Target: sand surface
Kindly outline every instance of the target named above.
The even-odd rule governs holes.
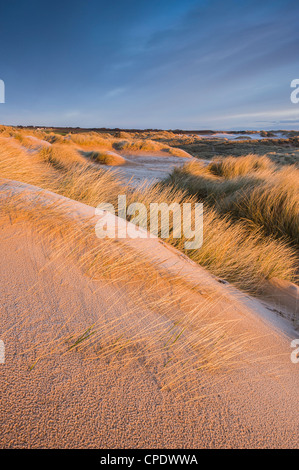
[[[51,227],[46,225],[44,233],[35,229],[37,215],[55,209],[66,220],[79,225],[87,220],[94,225],[94,209],[28,185],[0,180],[0,202],[2,209],[6,207],[12,194],[19,194],[19,202],[34,218],[15,219],[5,215],[1,217],[1,255],[0,274],[1,278],[0,337],[5,343],[5,364],[0,364],[0,405],[1,447],[54,448],[128,448],[149,447],[153,448],[286,447],[298,447],[299,415],[298,407],[299,365],[291,362],[291,341],[299,336],[290,323],[276,315],[265,304],[221,283],[203,269],[157,239],[122,240],[119,244],[124,260],[133,249],[137,258],[146,257],[159,276],[168,271],[169,294],[168,303],[175,295],[178,274],[186,282],[185,291],[189,304],[201,312],[191,319],[183,333],[176,353],[181,355],[175,370],[181,375],[176,388],[171,385],[172,370],[166,368],[163,348],[159,350],[157,337],[173,328],[182,314],[180,306],[176,302],[167,316],[164,310],[150,309],[146,300],[132,309],[134,298],[130,284],[111,282],[104,278],[95,279],[85,273],[77,262],[52,245],[48,236]],[[248,340],[236,360],[236,366],[213,371],[206,370],[185,372],[191,352],[187,338],[202,333],[196,328],[202,311],[207,322],[225,322],[232,325],[231,342],[245,334]],[[95,344],[82,350],[67,350],[68,339],[97,321],[107,334],[113,329],[113,333],[138,338],[133,348],[107,357],[100,355]],[[221,356],[224,351],[215,343],[216,356]],[[57,225],[57,219],[52,217],[53,228]]]
[[[176,167],[180,167],[187,163],[189,159],[185,157],[153,155],[145,154],[131,154],[129,155],[123,155],[126,161],[125,165],[120,167],[119,172],[122,177],[133,186],[140,186],[140,184],[148,182],[156,182],[166,178],[172,171]]]

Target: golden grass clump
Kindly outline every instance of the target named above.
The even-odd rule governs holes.
[[[98,150],[85,151],[81,151],[82,155],[83,155],[88,158],[92,161],[109,166],[118,166],[122,165],[126,163],[126,161],[123,157],[116,153],[108,150],[102,149],[96,149]]]
[[[39,152],[39,156],[42,161],[49,163],[58,169],[65,169],[70,168],[75,165],[87,165],[88,162],[75,148],[65,144],[54,144],[49,147],[45,147]]]
[[[269,158],[265,156],[258,156],[253,154],[249,154],[249,155],[237,158],[233,157],[223,157],[218,159],[214,158],[208,166],[209,171],[213,174],[223,177],[227,179],[246,175],[249,173],[262,170],[273,170],[275,166],[273,162]]]
[[[241,289],[253,293],[262,293],[267,280],[276,277],[282,279],[293,281],[297,279],[297,259],[295,251],[284,243],[269,237],[265,238],[260,230],[250,231],[244,222],[233,223],[225,216],[220,217],[218,213],[211,208],[204,206],[204,227],[203,244],[201,248],[186,253],[191,259],[210,270],[214,274],[232,283]],[[179,250],[184,251],[183,244],[185,240],[183,238],[170,240]]]
[[[220,205],[222,201],[236,192],[242,190],[247,187],[255,187],[258,182],[263,178],[258,172],[227,179],[216,175],[210,171],[210,166],[198,161],[192,161],[182,167],[174,169],[170,176],[166,179],[166,183],[182,189],[201,200],[204,200],[209,203]]]
[[[297,260],[295,251],[284,243],[271,237],[265,238],[261,230],[251,231],[243,220],[233,224],[227,216],[219,216],[216,210],[208,205],[204,205],[204,226],[203,244],[199,249],[186,251],[183,244],[186,240],[183,236],[179,239],[173,237],[173,221],[170,217],[170,236],[166,241],[180,250],[197,263],[208,268],[213,274],[229,281],[244,290],[255,293],[262,292],[265,281],[274,277],[290,280],[296,279]],[[177,203],[188,203],[194,206],[197,197],[190,196],[184,191],[172,186],[166,186],[162,183],[151,186],[144,186],[128,195],[128,204],[135,201],[142,202],[148,210],[151,202],[172,204]],[[147,228],[150,229],[149,222]]]
[[[169,146],[169,145],[154,141],[150,139],[144,140],[140,139],[130,140],[122,140],[120,139],[113,142],[113,147],[117,150],[122,151],[126,153],[135,152],[147,153],[151,152],[156,153],[166,153],[170,155],[187,158],[191,156],[188,153],[180,149]]]
[[[111,136],[107,138],[102,134],[100,134],[95,132],[91,132],[89,133],[69,134],[64,138],[70,141],[83,147],[89,147],[87,148],[94,147],[94,146],[112,150],[112,144],[111,142],[112,138]]]
[[[55,172],[49,163],[41,162],[37,154],[28,152],[24,149],[21,146],[17,141],[4,138],[0,136],[0,176],[3,178],[13,179],[22,182],[30,184],[49,189],[54,189]]]
[[[286,166],[272,175],[268,180],[266,179],[260,184],[250,190],[246,190],[231,202],[227,204],[227,210],[236,218],[241,218],[246,219],[254,223],[257,227],[262,227],[265,233],[288,240],[291,243],[299,246],[299,170],[291,166]]]
[[[189,194],[196,195],[199,200],[205,201],[214,206],[218,213],[228,215],[236,222],[241,219],[255,230],[262,230],[267,235],[285,240],[292,244],[299,245],[299,170],[293,166],[277,166],[266,157],[259,157],[251,155],[244,157],[231,157],[213,160],[207,165],[194,161],[179,169],[175,169],[169,178],[167,183],[186,190]]]
[[[116,173],[91,167],[86,167],[80,168],[72,167],[59,179],[57,180],[55,193],[56,192],[63,195],[71,199],[73,199],[95,207],[101,203],[110,203],[117,206],[119,194],[124,194],[126,190],[122,184]]]

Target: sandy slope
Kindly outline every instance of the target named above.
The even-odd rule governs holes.
[[[277,317],[260,303],[219,282],[204,270],[156,239],[122,240],[119,245],[124,257],[133,249],[137,258],[146,256],[159,276],[166,270],[169,274],[169,303],[176,288],[178,272],[186,281],[185,294],[189,303],[205,312],[207,321],[233,321],[231,342],[245,333],[250,342],[245,342],[235,368],[228,367],[216,372],[205,370],[184,375],[179,388],[164,387],[171,374],[170,370],[165,377],[164,349],[159,350],[157,336],[173,327],[182,312],[178,303],[174,304],[169,315],[150,308],[146,301],[131,309],[132,290],[129,284],[110,282],[106,279],[93,279],[85,274],[75,260],[53,247],[47,235],[35,231],[34,221],[18,221],[5,216],[1,218],[1,314],[0,337],[6,345],[6,363],[0,366],[0,419],[2,447],[275,447],[298,447],[299,414],[298,409],[299,366],[290,362],[290,341],[298,336],[289,323]],[[19,194],[21,203],[36,215],[55,207],[67,223],[69,219],[79,225],[86,219],[95,224],[94,209],[28,185],[0,180],[0,202],[3,209],[8,203],[10,193]],[[74,333],[82,331],[97,320],[107,333],[111,324],[115,333],[140,336],[133,349],[107,358],[100,356],[94,348],[67,352],[66,342]],[[183,367],[191,353],[187,342],[183,340],[178,351],[182,360],[177,367]],[[197,328],[197,321],[191,319],[180,340],[201,332]],[[221,347],[215,346],[218,357],[223,354]],[[27,368],[40,358],[33,370]],[[58,222],[53,217],[53,227]]]

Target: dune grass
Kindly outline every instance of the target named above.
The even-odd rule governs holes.
[[[36,153],[26,152],[18,141],[16,141],[0,136],[0,176],[3,178],[14,179],[18,181],[42,187],[47,186],[47,189],[54,189],[55,184],[54,183],[57,173],[50,163],[45,161]]]
[[[229,157],[214,159],[211,162],[208,166],[208,171],[213,174],[229,179],[234,178],[240,176],[248,175],[248,173],[255,172],[262,170],[272,170],[275,168],[275,164],[267,157],[263,156],[257,156],[253,154],[248,155],[237,158],[233,157]]]
[[[203,384],[202,371],[217,374],[223,379],[228,369],[244,367],[244,347],[249,354],[252,338],[234,331],[235,321],[229,322],[217,317],[220,311],[219,306],[224,299],[212,296],[197,296],[197,302],[190,302],[191,297],[197,294],[190,290],[184,278],[171,275],[158,264],[144,258],[139,258],[126,247],[126,256],[124,257],[124,247],[112,240],[99,240],[94,237],[94,221],[82,218],[74,220],[70,215],[68,208],[59,202],[55,204],[43,194],[29,195],[30,205],[25,191],[21,190],[13,194],[5,193],[3,209],[0,215],[2,221],[17,227],[23,232],[29,226],[36,243],[41,243],[47,247],[48,260],[43,269],[60,269],[60,264],[65,265],[67,259],[76,265],[98,285],[97,294],[102,300],[101,289],[110,289],[114,296],[105,303],[92,322],[87,314],[83,315],[76,311],[72,312],[69,318],[57,320],[54,336],[44,328],[40,333],[31,316],[19,317],[17,327],[33,333],[29,350],[23,349],[27,359],[29,371],[33,371],[41,362],[54,355],[66,355],[75,351],[87,360],[113,361],[113,365],[118,366],[116,361],[124,357],[127,362],[141,361],[145,369],[151,371],[162,390],[181,390],[187,387],[198,389],[198,379]],[[35,286],[31,286],[30,295],[41,290],[38,278]],[[118,310],[118,303],[126,303],[126,309]],[[250,362],[249,355],[246,360]]]
[[[256,293],[262,290],[265,280],[275,277],[288,280],[296,280],[297,263],[295,250],[288,245],[280,236],[281,232],[293,240],[297,229],[296,220],[293,216],[297,209],[295,169],[277,170],[265,159],[258,163],[252,155],[248,160],[239,161],[235,166],[232,160],[227,163],[214,161],[208,167],[193,161],[181,169],[176,169],[166,183],[133,189],[125,185],[116,172],[107,171],[89,163],[72,145],[53,144],[50,149],[43,149],[39,152],[29,153],[10,140],[0,138],[0,171],[2,177],[29,183],[95,207],[100,203],[112,203],[116,208],[118,195],[126,194],[128,204],[135,202],[142,202],[148,207],[151,202],[164,202],[170,204],[174,202],[189,202],[193,205],[198,199],[206,202],[204,209],[204,243],[200,249],[186,252],[183,247],[184,239],[174,239],[171,232],[167,241],[184,252],[195,261],[206,267],[214,274],[234,284],[244,290]],[[246,203],[242,209],[239,195],[259,198],[257,202],[252,202],[252,212],[257,203],[261,210],[263,222],[250,216],[250,205]],[[288,185],[282,182],[289,178],[292,172],[293,190],[288,190]],[[284,210],[284,202],[292,193],[292,201],[288,210]],[[268,197],[274,208],[268,216],[266,210],[269,205]],[[269,187],[267,198],[260,188]],[[278,189],[281,196],[280,200],[276,200]],[[280,220],[277,216],[283,212]]]
[[[42,160],[40,161],[46,162],[54,166],[58,170],[65,170],[69,169],[73,166],[78,165],[87,165],[87,160],[73,147],[63,144],[54,144],[49,147],[44,148],[40,150],[38,156]]]
[[[263,183],[256,185],[256,187],[250,190],[246,190],[238,197],[231,201],[227,201],[224,207],[234,218],[242,218],[248,220],[257,226],[262,228],[266,234],[270,234],[278,238],[282,238],[299,248],[299,170],[290,166],[285,166],[283,169],[272,175],[272,177],[264,180]]]

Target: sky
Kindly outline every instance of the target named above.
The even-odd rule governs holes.
[[[299,105],[291,102],[291,81],[299,77],[299,0],[145,0],[51,0],[0,0],[0,78],[5,84],[5,103],[0,105],[0,124],[86,127],[235,130],[240,129],[299,129]]]

